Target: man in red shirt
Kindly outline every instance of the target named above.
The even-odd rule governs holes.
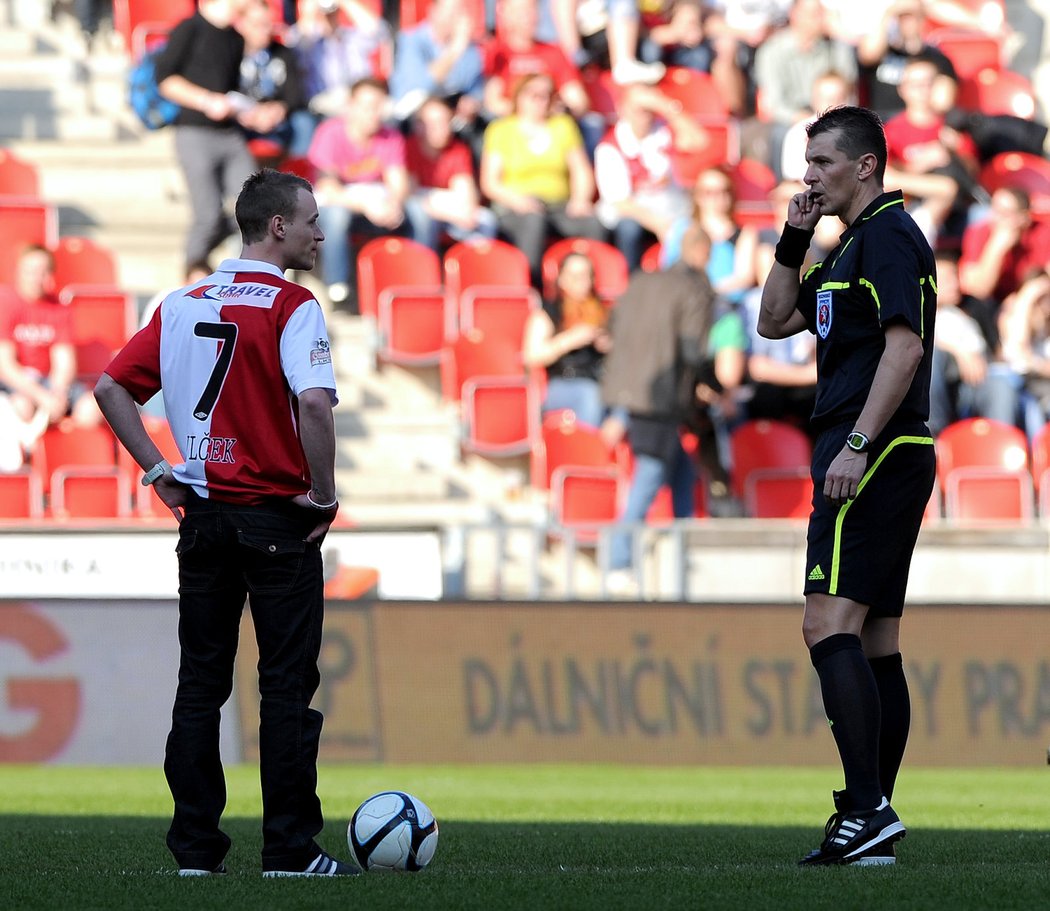
[[[26,248],[19,259],[15,289],[0,288],[0,389],[6,388],[15,412],[21,420],[33,422],[39,431],[69,415],[80,426],[94,426],[102,418],[85,386],[76,381],[76,355],[73,341],[71,312],[59,302],[54,293],[54,260],[49,250],[35,245]]]
[[[484,105],[491,117],[507,116],[513,113],[511,90],[518,79],[525,74],[543,73],[551,77],[558,95],[571,114],[578,120],[589,111],[590,105],[577,68],[558,46],[535,41],[534,36],[538,21],[537,0],[499,0],[497,8],[497,32],[484,50],[483,73],[486,78],[484,93]]]
[[[992,299],[997,307],[1033,273],[1050,265],[1050,223],[1033,220],[1028,192],[1020,188],[1004,187],[993,192],[988,219],[969,225],[963,235],[962,256],[960,264],[960,281],[965,293],[979,299]]]
[[[406,142],[406,160],[411,192],[405,204],[406,217],[410,224],[413,238],[439,252],[442,232],[457,241],[471,241],[495,237],[498,225],[494,213],[478,204],[480,195],[473,171],[473,161],[469,147],[454,136],[452,130],[453,110],[445,99],[433,97],[425,101],[415,115],[412,134]]]
[[[142,483],[153,487],[178,520],[180,670],[164,767],[176,808],[166,841],[183,877],[222,874],[231,838],[219,827],[227,796],[219,748],[220,711],[231,693],[242,610],[247,598],[259,649],[260,771],[263,806],[262,870],[266,877],[353,875],[361,871],[326,854],[314,840],[323,827],[316,766],[323,715],[309,706],[320,680],[318,665],[324,609],[324,582],[320,545],[338,510],[334,473],[335,435],[332,408],[337,402],[330,344],[321,308],[308,290],[285,279],[285,269],[312,270],[323,238],[311,185],[298,176],[265,169],[246,180],[234,210],[243,240],[242,258],[224,260],[215,273],[167,296],[150,320],[112,361],[94,389],[97,400],[118,438],[145,471]],[[170,466],[144,428],[137,407],[162,390],[166,414],[184,462]]]
[[[977,167],[977,149],[970,138],[947,127],[935,90],[940,73],[933,60],[917,56],[905,64],[897,89],[905,105],[904,111],[892,117],[885,125],[888,158],[885,179],[885,186],[900,188],[910,199],[909,212],[933,246],[957,203],[964,203],[969,199],[965,191],[973,186]]]

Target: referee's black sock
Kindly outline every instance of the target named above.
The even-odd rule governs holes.
[[[847,790],[852,808],[863,810],[877,807],[883,798],[879,775],[879,736],[881,721],[880,699],[872,669],[863,651],[860,638],[852,634],[834,634],[815,644],[810,650],[811,659],[819,677],[825,710],[840,754]]]
[[[910,694],[900,652],[890,655],[871,658],[869,662],[876,682],[881,706],[881,724],[879,742],[879,772],[882,789],[887,799],[891,799],[898,771],[902,762],[909,734],[911,715]]]

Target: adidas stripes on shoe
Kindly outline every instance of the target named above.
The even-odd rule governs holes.
[[[323,852],[322,852],[302,870],[265,870],[262,875],[267,878],[284,877],[346,876],[358,875],[361,871],[355,866],[338,860]]]
[[[872,810],[858,811],[849,808],[847,792],[834,792],[836,811],[829,819],[825,828],[825,838],[820,847],[799,860],[799,866],[819,866],[853,864],[860,866],[890,865],[895,863],[894,843],[905,836],[907,829],[884,797],[879,806]]]

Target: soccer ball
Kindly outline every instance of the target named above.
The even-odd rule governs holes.
[[[400,791],[384,791],[369,797],[355,811],[348,827],[347,839],[351,851],[364,870],[421,871],[433,859],[438,839],[438,825],[430,809],[416,797]]]

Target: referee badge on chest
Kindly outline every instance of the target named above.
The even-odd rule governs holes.
[[[829,336],[833,315],[832,296],[833,292],[830,289],[825,291],[818,291],[816,299],[816,326],[818,335],[821,339],[825,339]]]

